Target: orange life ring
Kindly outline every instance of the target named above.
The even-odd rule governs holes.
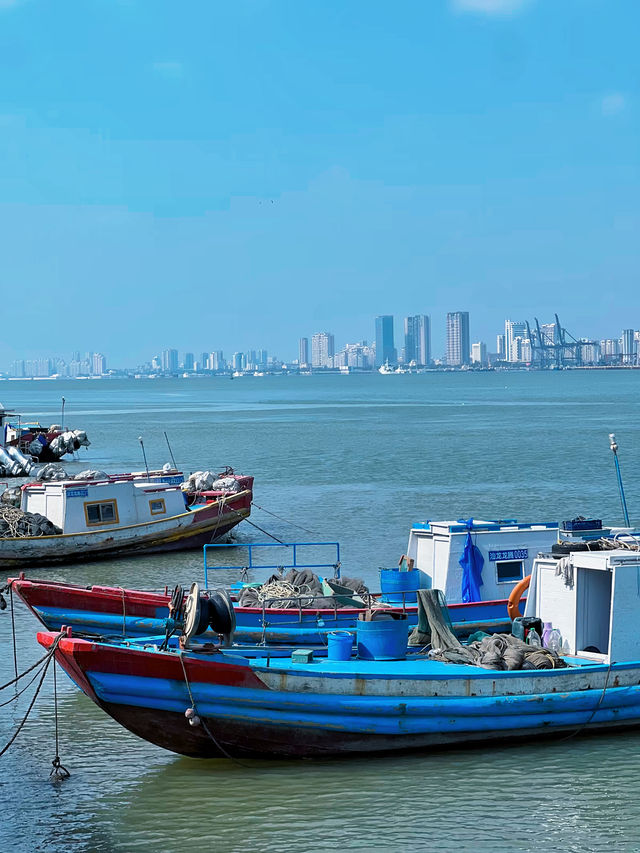
[[[519,603],[523,594],[529,587],[531,579],[531,574],[522,579],[513,589],[509,597],[507,607],[509,617],[512,621],[517,617],[521,617],[522,615],[519,609]]]

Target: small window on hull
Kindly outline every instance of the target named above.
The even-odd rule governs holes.
[[[499,583],[512,582],[522,580],[524,576],[524,562],[520,560],[515,561],[500,561],[496,562],[496,568],[497,582]]]
[[[165,499],[155,499],[149,501],[150,511],[151,515],[162,514],[166,513]]]
[[[116,501],[106,501],[104,502],[99,502],[85,503],[84,507],[85,509],[86,522],[88,526],[106,524],[113,524],[119,521]]]

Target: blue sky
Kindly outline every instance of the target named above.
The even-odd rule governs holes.
[[[505,317],[550,319],[556,310],[575,336],[618,336],[622,327],[640,328],[640,191],[639,56],[640,4],[633,0],[263,0],[0,0],[0,280],[4,297],[0,368],[14,357],[89,349],[105,351],[115,365],[136,363],[171,345],[181,350],[265,348],[286,358],[297,355],[297,337],[328,328],[338,343],[373,337],[374,315],[411,313],[432,314],[435,356],[442,352],[446,311],[470,310],[472,338],[493,344]]]

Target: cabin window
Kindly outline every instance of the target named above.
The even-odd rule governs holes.
[[[512,582],[522,580],[524,576],[524,561],[520,560],[510,560],[508,561],[500,561],[496,562],[497,583]]]
[[[166,513],[165,499],[154,499],[149,501],[150,511],[151,515],[164,514]]]
[[[88,526],[95,525],[119,523],[119,520],[116,500],[110,501],[84,503],[86,522]]]

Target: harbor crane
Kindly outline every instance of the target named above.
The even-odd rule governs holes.
[[[561,324],[557,312],[552,335],[542,330],[541,326],[537,318],[534,318],[536,327],[532,330],[528,321],[526,323],[527,332],[531,346],[532,361],[537,361],[541,366],[560,368],[570,365],[580,365],[582,361],[582,347],[584,343],[574,338]]]

